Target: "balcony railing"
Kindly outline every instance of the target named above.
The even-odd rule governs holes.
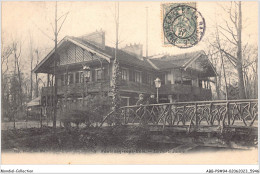
[[[131,81],[121,80],[120,86],[120,90],[129,91],[134,91],[142,93],[155,93],[155,87],[154,85],[150,85],[148,84],[135,82]]]
[[[88,82],[84,84],[82,83],[77,83],[66,85],[58,86],[57,93],[58,95],[62,95],[66,94],[68,95],[75,94],[79,94],[83,93],[84,90],[86,94],[87,93],[90,93],[104,91],[109,91],[110,83],[109,81],[100,81],[98,82]],[[48,95],[52,95],[52,93],[54,89],[53,87],[43,87],[42,90],[42,95],[44,96]]]
[[[189,85],[173,84],[172,84],[161,85],[163,86],[160,88],[159,89],[159,93],[162,94],[167,94],[171,93],[180,94],[190,94],[202,96],[202,99],[206,100],[206,98],[211,97],[211,91],[212,90],[199,87]],[[203,97],[204,96],[206,97]]]
[[[81,83],[77,83],[66,85],[58,86],[57,94],[59,95],[63,95],[65,94],[69,95],[74,94],[82,94],[84,89],[85,93],[90,93],[102,91],[111,91],[110,85],[110,81],[106,80],[107,81],[90,82],[84,83],[86,84]],[[196,99],[199,100],[206,100],[211,99],[211,90],[198,87],[190,86],[191,85],[170,84],[166,84],[168,85],[162,85],[159,89],[159,94],[173,94],[195,95],[200,97]],[[141,93],[155,93],[156,89],[154,85],[147,84],[130,81],[121,80],[120,86],[120,90],[125,91]],[[50,87],[43,87],[42,91],[42,95],[44,96],[48,95],[52,95],[54,88]]]

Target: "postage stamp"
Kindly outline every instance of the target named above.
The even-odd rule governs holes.
[[[205,20],[199,11],[197,11],[195,3],[168,3],[166,4],[162,4],[162,18],[163,22],[162,26],[163,32],[162,31],[163,37],[163,46],[175,46],[181,48],[188,48],[193,46],[197,44],[202,38],[205,32],[206,27]]]

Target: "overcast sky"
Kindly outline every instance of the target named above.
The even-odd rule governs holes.
[[[161,7],[159,2],[120,2],[120,26],[119,39],[121,42],[119,47],[123,47],[127,44],[132,43],[140,43],[144,45],[143,53],[145,54],[146,11],[145,7],[149,7],[149,35],[149,55],[166,52],[173,54],[188,52],[207,48],[205,40],[210,37],[210,33],[214,32],[214,26],[217,20],[219,25],[227,17],[219,4],[227,7],[229,3],[203,2],[197,2],[197,8],[205,19],[206,23],[206,32],[201,42],[192,48],[182,49],[175,47],[163,47],[161,38],[162,28]],[[39,47],[41,59],[53,48],[54,42],[44,35],[40,30],[41,29],[50,37],[55,38],[52,29],[52,24],[54,27],[54,20],[55,2],[2,2],[2,37],[5,45],[11,42],[12,38],[22,40],[23,44],[22,51],[23,69],[29,68],[29,64],[25,62],[29,59],[29,41],[30,35],[35,49]],[[59,41],[66,35],[74,36],[78,36],[86,34],[102,28],[106,33],[106,44],[110,46],[114,46],[115,36],[115,25],[114,18],[115,2],[58,2],[58,17],[69,11],[69,14],[59,34]],[[243,22],[244,26],[243,35],[243,41],[253,44],[257,44],[258,34],[257,26],[258,24],[258,6],[257,2],[243,2]],[[61,18],[59,25],[62,21]]]

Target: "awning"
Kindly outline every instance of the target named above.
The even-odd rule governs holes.
[[[40,103],[41,97],[38,97],[34,99],[27,103],[27,107],[38,106],[40,106]]]

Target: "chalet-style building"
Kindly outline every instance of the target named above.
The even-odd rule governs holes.
[[[119,63],[122,78],[120,88],[120,92],[122,99],[122,105],[135,105],[140,93],[147,94],[156,93],[154,81],[158,76],[163,83],[159,89],[159,96],[160,102],[203,100],[210,100],[212,96],[209,81],[209,77],[215,77],[216,73],[214,68],[203,51],[186,54],[171,56],[151,57],[147,59],[142,56],[142,45],[138,44],[128,45],[124,48],[118,50],[117,55],[117,59]],[[59,102],[66,98],[66,101],[70,100],[74,103],[82,102],[82,96],[95,95],[101,92],[106,95],[111,96],[111,84],[115,49],[105,45],[105,32],[101,31],[80,37],[71,37],[67,36],[60,41],[57,49],[58,55],[56,72],[57,76],[57,93]],[[52,81],[54,69],[54,50],[52,50],[40,63],[34,70],[35,73],[46,73],[48,78],[48,87],[43,87],[41,93],[42,103],[50,104],[53,92]],[[90,78],[85,82],[83,66],[88,66],[90,69]]]

